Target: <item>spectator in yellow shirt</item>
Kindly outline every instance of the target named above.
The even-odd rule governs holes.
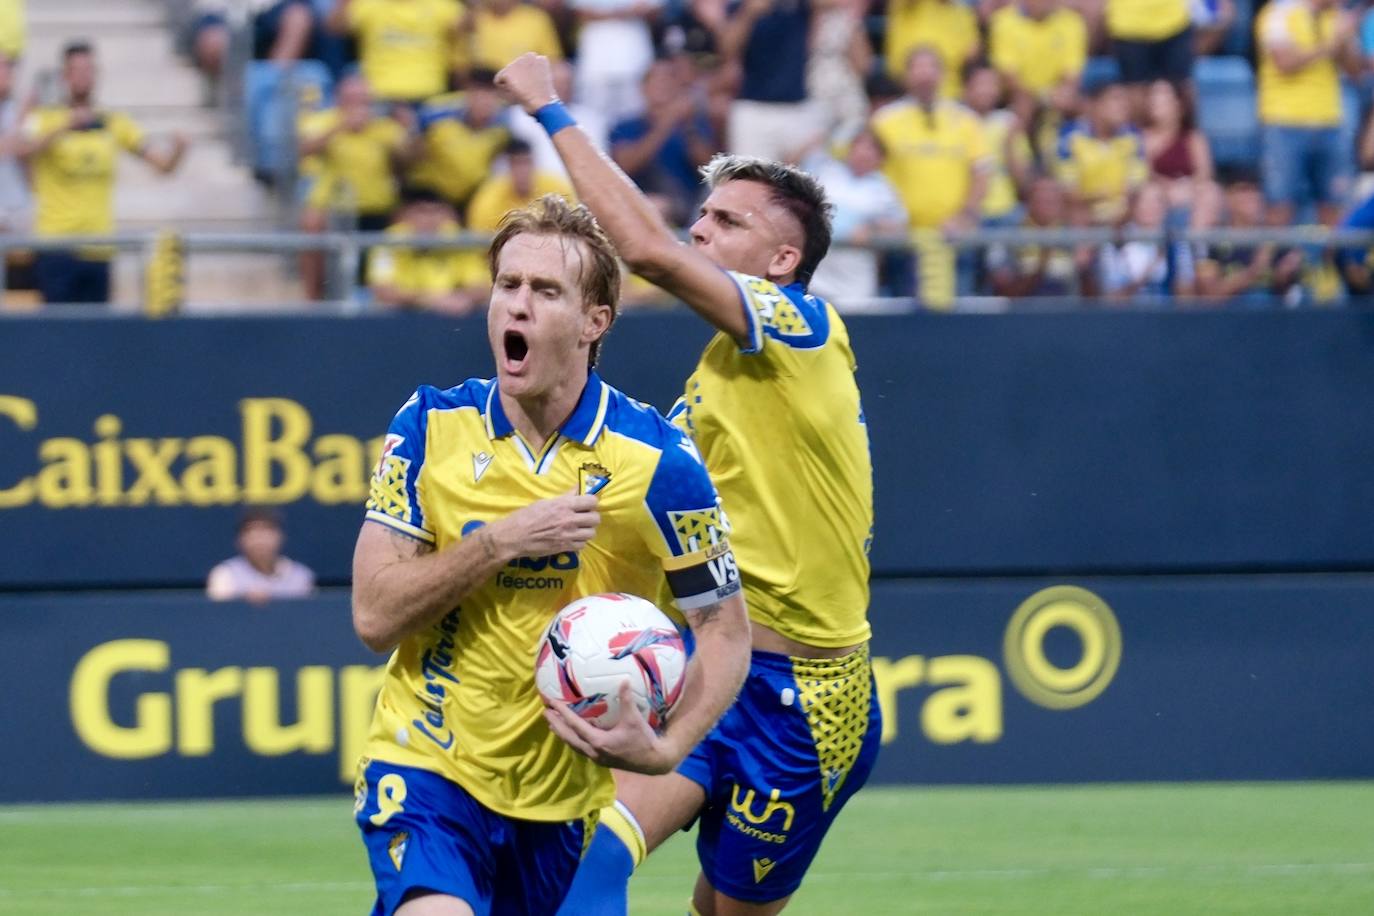
[[[302,226],[308,232],[323,232],[332,220],[365,231],[381,231],[387,227],[398,201],[398,175],[414,159],[417,141],[411,130],[414,116],[407,107],[398,109],[391,118],[374,114],[371,91],[365,79],[356,75],[341,80],[336,92],[336,107],[312,115],[301,125],[299,151],[303,157],[317,157],[319,173],[309,193]],[[308,297],[319,298],[323,288],[323,258],[319,252],[307,252],[302,258],[302,272]]]
[[[460,46],[458,61],[460,69],[476,68],[492,70],[493,74],[524,53],[533,52],[547,57],[551,60],[562,60],[564,56],[554,21],[547,12],[539,7],[516,0],[476,0],[476,5],[463,22],[467,42]]]
[[[511,136],[506,105],[494,85],[495,71],[478,70],[469,73],[466,91],[433,99],[420,109],[419,126],[423,140],[421,156],[410,175],[410,183],[436,191],[461,212],[475,190],[487,176],[493,160],[501,153]]]
[[[885,64],[888,75],[899,82],[903,81],[908,71],[909,60],[914,50],[924,47],[935,51],[942,69],[941,97],[958,98],[962,89],[961,75],[965,64],[980,53],[980,40],[977,16],[971,8],[958,0],[888,0],[885,48]]]
[[[960,103],[939,97],[943,79],[940,53],[933,48],[917,48],[911,55],[906,76],[907,96],[875,112],[871,126],[885,153],[884,170],[906,205],[913,227],[932,229],[969,229],[978,225],[989,179],[990,155],[977,117]]]
[[[1339,9],[1336,0],[1274,0],[1262,10],[1256,22],[1258,66],[1258,112],[1262,127],[1262,174],[1270,225],[1290,225],[1296,205],[1309,201],[1317,205],[1322,223],[1333,226],[1338,220],[1352,171],[1354,150],[1341,137],[1342,105],[1339,68],[1357,73],[1362,62],[1357,40],[1357,24],[1351,12]]]
[[[977,119],[984,136],[989,162],[988,170],[989,178],[988,189],[982,203],[982,224],[994,226],[1016,225],[1020,223],[1019,191],[1028,181],[1031,162],[1030,145],[1017,117],[1010,109],[999,107],[1004,95],[1001,74],[990,66],[970,67],[965,81],[964,102]]]
[[[382,101],[416,104],[447,91],[463,8],[456,0],[338,0],[328,19],[328,25],[333,32],[353,34],[357,42],[360,67],[375,96]]]
[[[24,0],[0,0],[0,53],[13,61],[22,56],[26,43],[27,31]]]
[[[990,19],[989,40],[990,61],[1008,82],[1012,98],[1011,107],[1024,124],[1031,124],[1042,106],[1048,103],[1053,92],[1066,81],[1079,82],[1086,61],[1088,48],[1088,31],[1082,16],[1059,0],[1021,0],[997,10]]]
[[[1070,196],[1074,221],[1078,224],[1117,225],[1127,217],[1132,194],[1144,184],[1149,174],[1142,138],[1129,124],[1129,100],[1125,87],[1119,84],[1101,84],[1089,90],[1088,119],[1071,123],[1064,128],[1059,138],[1057,174]]]
[[[367,282],[376,302],[384,307],[433,311],[451,315],[468,314],[481,307],[489,290],[488,270],[482,252],[447,249],[422,249],[400,245],[385,245],[374,248],[367,260]],[[407,187],[398,219],[387,231],[387,236],[399,240],[418,237],[456,238],[460,228],[453,208],[435,192]]]
[[[474,232],[494,232],[508,211],[525,207],[546,194],[562,195],[572,202],[576,200],[573,190],[567,182],[557,175],[536,171],[530,145],[523,140],[513,139],[506,145],[505,152],[508,168],[505,174],[494,175],[486,180],[474,194],[468,210],[468,226]]]
[[[158,148],[148,143],[141,128],[125,114],[97,109],[95,96],[97,73],[94,50],[87,42],[71,42],[62,51],[62,78],[67,96],[65,104],[33,110],[24,121],[18,151],[30,168],[35,205],[34,229],[37,236],[52,237],[111,234],[114,229],[114,189],[120,150],[132,153],[164,175],[177,169],[188,145],[183,135],[175,135],[169,148]],[[104,248],[80,249],[40,253],[35,264],[35,279],[45,303],[106,302],[109,297],[109,260],[113,253]]]
[[[906,76],[907,96],[878,110],[872,117],[871,128],[885,152],[884,171],[906,206],[914,232],[918,297],[929,308],[948,308],[958,293],[971,291],[975,262],[972,251],[956,252],[944,241],[944,233],[973,231],[981,222],[991,163],[986,138],[977,116],[959,102],[939,97],[943,79],[941,58],[937,49],[921,47],[911,53]]]

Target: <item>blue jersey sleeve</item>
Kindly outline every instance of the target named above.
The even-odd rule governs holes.
[[[739,592],[741,588],[738,569],[728,543],[728,523],[702,459],[694,444],[676,428],[665,430],[665,444],[645,497],[646,507],[656,529],[658,546],[670,589],[679,608],[686,611],[712,604]]]
[[[749,329],[749,339],[744,353],[762,353],[770,340],[792,350],[818,349],[829,340],[829,316],[824,302],[804,292],[799,285],[779,286],[773,281],[734,272],[727,272],[738,288]]]
[[[435,534],[428,526],[419,492],[418,484],[425,457],[427,425],[427,407],[426,386],[422,386],[406,402],[392,420],[385,438],[382,454],[371,481],[369,498],[366,505],[366,518],[388,526],[406,535],[428,543],[435,543]]]

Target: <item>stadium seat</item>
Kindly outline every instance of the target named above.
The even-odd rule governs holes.
[[[1118,63],[1114,57],[1104,56],[1094,56],[1087,60],[1082,76],[1082,85],[1086,90],[1107,83],[1120,82],[1120,71]]]
[[[1218,165],[1257,166],[1259,158],[1260,134],[1256,106],[1256,90],[1254,74],[1245,58],[1231,56],[1197,58],[1194,69],[1199,105],[1198,120],[1212,147],[1214,159]]]
[[[296,117],[301,108],[315,108],[328,105],[332,96],[332,77],[327,67],[317,60],[300,60],[286,68],[268,61],[250,61],[244,71],[244,100],[251,152],[251,162],[254,173],[267,180],[292,173],[294,168]]]

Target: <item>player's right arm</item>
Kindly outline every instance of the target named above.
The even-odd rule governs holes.
[[[406,637],[432,626],[505,564],[521,556],[542,556],[580,550],[594,536],[599,520],[596,496],[567,495],[539,501],[476,530],[473,534],[436,552],[433,546],[371,519],[364,522],[356,542],[353,566],[353,621],[358,636],[372,651],[387,652]]]
[[[679,242],[658,211],[620,168],[594,145],[585,132],[576,126],[558,130],[552,139],[571,177],[578,199],[590,209],[631,270],[688,304],[701,316],[744,346],[750,340],[750,326],[735,281],[701,253]],[[496,83],[531,114],[556,99],[548,60],[528,52],[499,72]]]
[[[366,518],[356,543],[353,568],[353,619],[359,638],[373,651],[386,652],[404,639],[429,627],[464,600],[502,566],[515,558],[577,551],[591,539],[600,521],[595,497],[570,494],[539,501],[476,528],[440,550],[423,494],[422,472],[427,456],[427,423],[434,390],[423,386],[403,405],[390,424],[383,453],[372,479]]]

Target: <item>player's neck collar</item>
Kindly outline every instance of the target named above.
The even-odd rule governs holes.
[[[596,372],[592,371],[575,407],[558,431],[563,437],[590,447],[594,445],[604,428],[610,396],[610,388],[600,378]],[[494,439],[501,438],[513,434],[514,428],[501,403],[497,381],[492,379],[483,413],[489,438]]]

